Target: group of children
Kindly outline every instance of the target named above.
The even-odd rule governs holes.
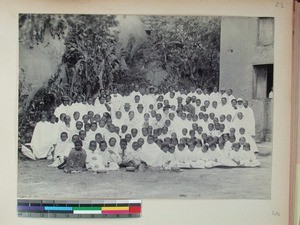
[[[125,167],[129,170],[140,170],[152,167],[167,170],[172,170],[182,168],[210,168],[218,166],[233,167],[256,167],[261,164],[256,158],[257,147],[253,138],[255,134],[255,121],[253,111],[248,105],[248,101],[234,97],[231,90],[219,90],[215,87],[209,95],[207,90],[197,89],[193,87],[188,91],[184,89],[179,90],[178,86],[171,87],[167,90],[158,89],[151,87],[144,89],[135,84],[134,91],[120,95],[115,88],[111,94],[102,89],[96,98],[90,97],[86,99],[79,95],[75,102],[71,103],[71,99],[66,96],[62,96],[62,104],[55,109],[48,122],[46,113],[42,114],[41,121],[36,124],[31,143],[31,147],[35,158],[53,158],[54,162],[50,166],[64,168],[65,172],[79,172],[85,170],[91,170],[95,172],[111,170],[117,170],[121,167]]]

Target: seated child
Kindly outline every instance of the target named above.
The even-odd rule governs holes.
[[[230,151],[230,158],[235,162],[236,162],[237,165],[240,166],[240,162],[242,158],[242,152],[240,150],[241,146],[240,143],[233,143],[232,146],[232,151]]]
[[[153,135],[149,135],[147,138],[147,142],[145,142],[143,147],[141,151],[140,150],[141,161],[145,163],[147,165],[151,167],[158,167],[162,165],[161,162],[161,157],[162,153],[160,148],[159,147],[155,142],[154,144],[154,139]]]
[[[82,148],[82,141],[80,140],[76,140],[74,144],[75,146],[70,152],[68,157],[67,160],[66,164],[64,168],[64,172],[69,173],[77,173],[82,172],[85,168],[86,155],[86,151]]]
[[[204,161],[199,159],[199,151],[198,147],[196,150],[195,146],[196,142],[190,142],[188,146],[188,151],[189,149],[188,156],[188,163],[190,164],[190,168],[196,168],[201,169],[205,168],[205,163]]]
[[[50,165],[48,166],[52,167],[56,167],[63,163],[67,158],[68,157],[73,145],[74,144],[70,142],[66,139],[68,139],[68,135],[66,132],[62,132],[60,136],[61,139],[54,144],[54,158],[53,156],[54,162]]]
[[[179,143],[176,147],[174,152],[175,160],[174,166],[181,168],[189,168],[190,166],[188,156],[188,152],[184,143]]]
[[[102,157],[102,161],[105,168],[105,170],[118,170],[119,168],[118,164],[115,162],[110,152],[109,153],[107,149],[107,145],[106,141],[102,140],[100,143],[100,154]]]
[[[123,165],[128,166],[132,166],[136,168],[137,169],[141,163],[141,159],[140,154],[139,155],[141,148],[140,150],[139,143],[137,142],[133,142],[132,144],[132,148],[127,148],[124,153],[123,164]]]
[[[120,147],[116,145],[117,141],[116,138],[112,137],[109,140],[109,147],[108,145],[107,150],[111,155],[112,160],[119,165],[122,163],[122,151]]]
[[[249,143],[245,143],[243,146],[243,153],[240,160],[240,165],[246,167],[257,167],[261,165],[261,163],[257,160],[255,155],[253,151],[251,151]]]
[[[100,154],[100,152],[98,148],[97,150],[97,145],[96,141],[90,141],[89,147],[86,152],[87,153],[86,162],[86,168],[91,170],[95,172],[99,171],[100,170],[104,170],[105,168],[103,164],[103,160]]]

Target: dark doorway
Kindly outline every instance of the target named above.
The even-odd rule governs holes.
[[[253,94],[255,99],[264,99],[268,98],[269,93],[272,91],[273,85],[273,64],[263,64],[261,65],[254,65],[254,77]]]

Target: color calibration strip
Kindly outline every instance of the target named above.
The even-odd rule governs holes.
[[[140,217],[141,213],[141,200],[93,200],[89,201],[85,200],[81,201],[76,201],[70,200],[71,201],[62,200],[40,200],[18,199],[18,203],[17,208],[18,212],[18,216],[23,217],[29,217],[62,218],[133,218]]]

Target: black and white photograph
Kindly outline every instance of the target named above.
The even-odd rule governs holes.
[[[273,111],[274,17],[191,16],[58,14],[19,14],[18,146],[18,198],[58,199],[101,198],[180,199],[271,199]]]

